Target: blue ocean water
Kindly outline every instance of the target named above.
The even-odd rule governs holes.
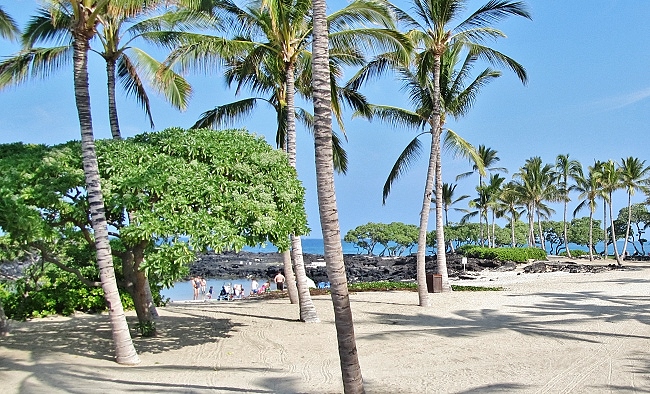
[[[323,239],[307,238],[302,238],[302,243],[303,253],[323,255],[324,251]],[[277,248],[271,244],[267,244],[265,245],[259,245],[255,247],[244,247],[244,251],[259,253],[277,252]],[[364,250],[358,248],[353,244],[348,242],[342,241],[343,254],[353,254],[364,253]],[[382,247],[380,246],[375,251],[377,254],[381,252]]]

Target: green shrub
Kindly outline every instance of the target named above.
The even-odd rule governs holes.
[[[588,255],[588,253],[587,251],[579,250],[572,250],[571,253],[572,257],[579,257]],[[560,253],[559,252],[559,256],[567,256],[567,252],[565,251]]]
[[[469,257],[502,261],[526,262],[530,259],[541,260],[546,260],[546,253],[543,249],[529,247],[523,248],[490,248],[473,245],[464,245],[456,250],[460,253],[468,257]]]

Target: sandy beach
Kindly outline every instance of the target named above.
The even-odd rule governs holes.
[[[356,293],[351,296],[358,350],[367,393],[487,393],[491,392],[540,393],[650,393],[650,263],[626,263],[627,269],[594,274],[497,272],[483,272],[480,279],[453,283],[504,287],[504,291],[431,294],[433,307],[421,309],[415,292]],[[284,299],[181,303],[159,308],[158,338],[134,338],[142,363],[129,368],[113,362],[107,316],[81,315],[12,323],[12,335],[0,339],[0,378],[3,393],[95,393],[99,392],[176,393],[210,392],[223,393],[342,393],[332,306],[329,296],[313,297],[322,323],[313,324],[298,323],[298,307]],[[129,323],[135,323],[135,316],[129,313]]]

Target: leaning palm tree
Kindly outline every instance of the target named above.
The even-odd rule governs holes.
[[[613,192],[620,188],[621,188],[621,172],[619,168],[613,160],[603,163],[600,180],[600,184],[602,189],[604,202],[607,202],[609,209],[611,239],[613,246],[615,256],[618,266],[622,265],[622,259],[618,252],[617,239],[614,226],[613,207],[613,199],[612,201]],[[605,242],[605,247],[607,250],[607,242]]]
[[[175,10],[155,15],[165,4],[166,0],[120,0],[110,3],[97,19],[96,35],[99,46],[89,49],[99,54],[106,63],[109,122],[113,139],[121,139],[116,100],[116,80],[120,81],[127,94],[135,98],[145,112],[153,129],[154,125],[148,94],[143,81],[143,77],[175,107],[181,111],[186,108],[191,92],[190,84],[179,75],[164,67],[149,54],[133,45],[135,40],[141,39],[156,44],[166,41],[165,30],[176,28],[203,27],[210,24],[212,20],[196,10]],[[31,18],[22,36],[24,50],[0,63],[0,87],[23,82],[32,77],[45,77],[71,63],[73,48],[72,27],[76,17],[66,2],[49,2]],[[52,46],[35,47],[39,44],[52,44]],[[190,1],[184,0],[178,4]]]
[[[93,131],[90,102],[87,63],[90,41],[95,35],[100,15],[106,11],[107,2],[90,0],[50,0],[55,9],[67,9],[72,16],[71,30],[73,53],[74,84],[75,98],[81,132],[82,159],[92,226],[94,233],[97,262],[105,298],[108,306],[116,357],[116,361],[121,364],[138,364],[140,361],[132,342],[119,294],[114,271],[103,197],[101,187]],[[119,1],[115,0],[111,5],[116,6]]]
[[[313,66],[314,133],[317,189],[320,217],[328,277],[330,282],[343,384],[345,393],[364,393],[364,386],[357,351],[343,255],[334,181],[332,145],[331,93],[330,88],[328,29],[325,0],[312,0],[313,16],[313,39],[312,44]]]
[[[519,195],[517,192],[517,184],[513,182],[510,182],[504,186],[497,198],[497,209],[509,218],[511,230],[511,246],[516,248],[515,225],[523,213],[524,209]]]
[[[576,160],[569,159],[569,154],[561,154],[556,157],[555,167],[557,172],[560,197],[564,204],[563,215],[563,237],[565,249],[568,257],[571,258],[571,253],[569,248],[567,235],[568,229],[567,214],[568,202],[570,201],[569,194],[572,190],[574,186],[569,186],[569,178],[575,180],[582,175],[582,165]]]
[[[399,113],[392,110],[384,111],[383,119],[394,117],[394,122],[431,128],[427,133],[432,136],[422,207],[420,214],[420,229],[417,258],[420,304],[424,306],[429,304],[424,271],[424,265],[429,209],[433,192],[434,179],[440,179],[436,184],[436,200],[442,200],[442,186],[441,173],[437,161],[440,153],[444,106],[441,87],[442,64],[444,55],[448,49],[457,46],[466,49],[470,56],[483,59],[512,69],[522,81],[526,81],[526,74],[524,68],[512,59],[497,51],[482,44],[488,39],[503,37],[504,33],[489,25],[511,15],[530,17],[522,2],[491,1],[454,26],[464,10],[467,0],[413,0],[415,18],[400,10],[403,19],[411,29],[406,33],[411,39],[416,52],[408,65],[392,63],[397,67],[418,110]],[[437,250],[437,264],[439,271],[443,276],[443,288],[450,291],[451,287],[445,277],[446,269],[446,258],[443,247]],[[444,245],[444,235],[442,210],[436,207],[436,222],[438,245]],[[372,72],[376,73],[384,70],[391,63],[389,58],[380,58]],[[403,151],[402,158],[415,150],[415,146],[413,142]]]
[[[621,187],[627,190],[628,202],[627,208],[628,212],[628,216],[626,228],[625,241],[621,255],[625,257],[629,236],[632,216],[631,199],[635,192],[636,191],[648,192],[648,187],[649,183],[648,176],[650,173],[650,166],[645,165],[646,161],[632,157],[622,158],[620,166]]]

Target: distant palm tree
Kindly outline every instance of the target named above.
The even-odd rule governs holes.
[[[545,250],[545,245],[541,228],[541,220],[542,216],[548,216],[552,211],[549,207],[544,204],[544,201],[558,201],[558,194],[556,184],[556,174],[551,164],[543,164],[540,157],[533,157],[526,160],[525,164],[520,169],[514,176],[516,179],[516,189],[520,195],[520,199],[526,204],[528,215],[529,228],[528,241],[529,246],[533,246],[536,244],[535,239],[534,226],[535,216],[537,216],[539,231],[540,247]]]
[[[483,176],[485,176],[486,172],[499,172],[508,173],[507,169],[503,167],[495,167],[496,164],[500,159],[496,150],[481,144],[477,150],[477,158],[480,160],[474,160],[471,171],[457,175],[456,180],[459,180],[469,176],[475,173],[479,173],[479,186],[483,186]],[[481,170],[482,167],[485,170]]]
[[[511,246],[516,248],[515,224],[524,212],[525,208],[520,199],[520,197],[517,191],[517,186],[515,182],[510,182],[504,186],[497,198],[497,209],[503,214],[507,215],[510,221],[511,231]]]
[[[593,166],[588,167],[587,174],[576,177],[576,181],[575,190],[580,193],[578,198],[582,200],[575,209],[573,213],[574,218],[578,212],[586,207],[589,207],[589,257],[590,261],[593,261],[594,246],[593,239],[593,216],[597,207],[597,199],[600,195],[599,182],[601,166],[597,161]]]
[[[628,216],[626,230],[624,247],[621,253],[624,258],[626,253],[630,230],[632,214],[631,203],[631,197],[634,195],[635,191],[642,191],[646,193],[649,191],[648,187],[649,183],[648,176],[650,173],[650,166],[645,165],[646,161],[631,157],[621,159],[620,169],[621,183],[621,187],[626,189],[628,197],[628,203],[627,207],[628,211]]]
[[[458,185],[456,184],[443,183],[442,192],[443,199],[442,200],[443,209],[445,213],[445,225],[448,225],[448,211],[453,205],[470,197],[469,195],[464,195],[454,198],[455,190]],[[431,202],[436,204],[435,195]],[[452,208],[457,211],[461,211],[463,210],[456,208]]]
[[[314,134],[317,190],[320,218],[328,278],[331,284],[331,291],[344,393],[364,393],[364,386],[358,356],[344,262],[334,183],[334,175],[332,145],[331,95],[330,84],[328,29],[325,0],[312,0],[313,16],[313,39],[312,43],[313,67]]]
[[[573,185],[569,187],[569,178],[575,180],[582,175],[582,165],[576,160],[569,159],[569,154],[561,154],[556,157],[555,167],[558,175],[559,194],[564,204],[563,217],[563,237],[565,249],[568,257],[571,257],[571,253],[568,244],[568,239],[567,234],[568,230],[567,219],[567,214],[568,202],[570,201],[569,194],[573,187]]]

